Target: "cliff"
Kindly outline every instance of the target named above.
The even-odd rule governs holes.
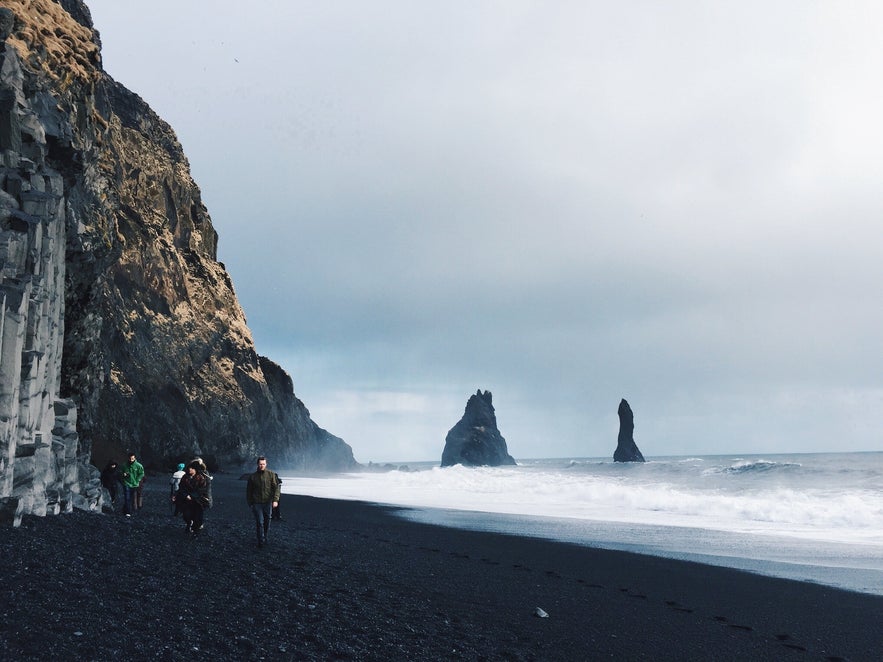
[[[634,431],[634,418],[633,413],[629,404],[625,399],[622,399],[618,409],[618,414],[620,421],[620,426],[618,437],[617,447],[614,452],[614,461],[619,462],[644,462],[645,460],[633,437]]]
[[[290,377],[272,361],[258,355],[230,279],[216,255],[218,238],[174,131],[137,96],[107,75],[101,67],[100,42],[86,6],[78,0],[0,0],[0,273],[2,277],[0,376],[0,498],[45,501],[45,492],[92,484],[87,460],[99,465],[129,447],[150,467],[198,454],[214,466],[250,465],[256,453],[267,454],[276,468],[339,469],[356,465],[349,445],[317,426],[294,393]],[[60,456],[80,467],[62,482],[48,476],[46,466]]]
[[[447,433],[441,461],[442,467],[460,464],[467,466],[489,466],[516,465],[515,461],[508,453],[506,442],[498,429],[491,392],[479,390],[469,398],[462,419]]]

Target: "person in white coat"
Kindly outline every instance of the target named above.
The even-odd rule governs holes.
[[[179,488],[181,479],[185,474],[185,467],[184,463],[177,464],[177,470],[172,475],[170,479],[171,493],[171,515],[174,516],[181,512],[179,505],[174,498]]]

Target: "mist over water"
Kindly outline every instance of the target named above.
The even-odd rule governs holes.
[[[442,469],[433,463],[410,464],[407,471],[363,472],[326,477],[290,476],[282,485],[288,493],[408,506],[402,516],[445,525],[538,536],[589,545],[683,558],[883,594],[883,453],[829,454],[652,458],[645,464],[622,464],[600,459],[519,460],[517,467],[483,468],[453,467]]]

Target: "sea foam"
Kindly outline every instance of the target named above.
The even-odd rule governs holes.
[[[790,456],[660,458],[641,464],[592,459],[521,460],[516,467],[440,468],[431,463],[412,465],[408,471],[362,472],[323,477],[291,476],[284,480],[285,492],[339,499],[351,499],[418,508],[411,517],[453,525],[514,531],[592,545],[617,544],[672,556],[706,555],[806,565],[878,568],[883,557],[883,453]]]

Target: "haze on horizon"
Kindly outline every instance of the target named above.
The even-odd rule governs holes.
[[[478,389],[492,390],[499,426],[513,457],[611,457],[616,444],[618,401],[626,397],[635,412],[635,438],[645,456],[880,450],[883,425],[883,248],[879,239],[883,180],[882,6],[875,3],[639,3],[490,1],[462,2],[314,2],[258,0],[247,6],[227,0],[154,1],[86,0],[102,38],[104,68],[145,100],[176,130],[219,235],[219,258],[229,270],[260,352],[284,366],[316,423],[347,440],[360,462],[436,460],[468,397]]]

